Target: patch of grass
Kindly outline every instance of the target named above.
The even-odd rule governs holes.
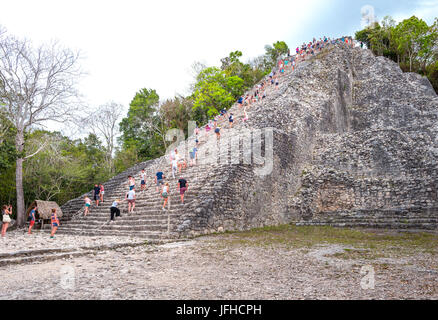
[[[426,252],[432,255],[436,255],[438,251],[437,247],[438,235],[426,233],[399,233],[387,231],[370,231],[354,229],[342,229],[325,226],[310,226],[298,227],[294,225],[282,225],[280,226],[275,226],[260,228],[242,232],[229,232],[213,237],[220,237],[223,245],[230,246],[247,246],[258,247],[283,246],[287,248],[310,248],[316,245],[327,244],[336,244],[343,245],[355,248],[360,248],[370,250],[383,250],[395,254],[403,254],[417,252]],[[357,255],[360,253],[355,252],[351,255]]]
[[[349,260],[351,259],[356,260],[358,259],[373,260],[380,258],[385,256],[383,254],[374,252],[370,250],[362,250],[348,249],[344,249],[345,252],[337,253],[330,256],[335,257],[340,259]]]

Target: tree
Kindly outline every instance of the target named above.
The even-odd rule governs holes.
[[[191,114],[193,106],[193,101],[189,98],[185,98],[181,96],[177,96],[173,99],[168,99],[161,105],[160,112],[167,121],[166,126],[166,132],[168,128],[169,129],[176,128],[185,131],[187,134],[187,125],[191,118]]]
[[[270,45],[265,46],[266,56],[269,60],[269,65],[270,63],[271,68],[275,66],[279,58],[283,55],[284,55],[288,54],[289,48],[285,42],[283,41],[277,41],[277,42],[272,45],[274,46],[268,46]]]
[[[416,58],[421,54],[427,51],[427,46],[430,45],[430,40],[427,36],[430,29],[426,22],[414,16],[409,19],[402,21],[395,29],[395,41],[397,45],[398,50],[402,56],[406,56],[408,60],[409,64],[409,71],[412,72],[413,70],[413,64]]]
[[[16,161],[17,222],[18,227],[23,227],[25,220],[24,194],[23,187],[23,162],[43,149],[39,149],[30,155],[24,154],[25,140],[25,134],[31,127],[43,124],[48,121],[64,122],[73,116],[78,107],[77,101],[78,93],[76,89],[77,83],[82,74],[78,66],[79,54],[69,49],[61,48],[57,42],[35,48],[31,44],[29,40],[21,40],[11,36],[3,36],[0,40],[0,107],[11,122],[16,131],[15,142],[15,147],[18,154]]]
[[[88,124],[94,135],[102,137],[106,145],[105,146],[106,153],[105,160],[109,173],[114,173],[114,165],[113,160],[115,144],[115,139],[119,132],[118,123],[123,111],[123,105],[112,102],[107,103],[107,104],[100,106],[98,110],[85,120]]]
[[[237,77],[242,78],[243,82],[244,90],[252,87],[258,82],[262,79],[265,74],[262,70],[258,69],[255,65],[251,65],[250,63],[242,63],[240,60],[243,54],[239,51],[235,51],[230,53],[228,57],[221,59],[222,67],[221,65],[221,70],[224,71],[227,77]]]
[[[372,51],[377,55],[382,55],[390,58],[397,62],[403,70],[412,72],[413,71],[426,75],[436,91],[438,87],[438,18],[436,18],[433,25],[429,26],[424,21],[414,16],[409,19],[404,20],[397,25],[392,17],[385,17],[381,25],[377,22],[370,26],[360,31],[356,32],[356,39],[365,42]]]
[[[215,67],[209,67],[201,72],[198,76],[193,95],[193,111],[196,116],[195,120],[199,123],[203,123],[208,119],[218,114],[220,110],[230,108],[237,98],[239,96],[244,92],[243,80],[236,76],[228,77],[225,72]]]
[[[34,157],[28,159],[24,167],[23,176],[25,182],[28,187],[26,194],[28,195],[26,205],[30,205],[33,199],[43,199],[48,201],[53,200],[54,197],[60,194],[65,186],[68,179],[68,167],[70,166],[72,159],[63,153],[63,143],[65,138],[59,133],[55,132],[54,133],[40,130],[38,130],[26,136],[26,151],[33,154],[38,148],[38,141],[44,140],[48,142],[47,148],[45,148]]]
[[[120,130],[122,134],[120,139],[124,150],[133,149],[137,150],[138,158],[142,160],[148,160],[153,159],[161,155],[164,150],[164,146],[160,137],[156,132],[157,118],[157,114],[159,110],[159,97],[156,91],[151,89],[141,89],[135,96],[131,102],[127,117],[123,119],[120,124]]]

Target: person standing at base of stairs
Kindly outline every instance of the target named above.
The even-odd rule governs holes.
[[[97,185],[99,184],[95,184],[94,191],[94,200],[96,203],[97,208],[99,206],[100,194],[100,190],[101,190],[99,186]]]
[[[1,236],[2,238],[5,237],[8,227],[11,222],[11,220],[10,216],[12,213],[12,205],[4,205],[2,209],[2,221]]]
[[[128,202],[128,213],[134,213],[135,205],[135,198],[136,200],[135,191],[135,187],[128,192],[126,197]]]
[[[120,209],[118,207],[119,204],[123,202],[120,199],[116,199],[112,204],[111,208],[110,209],[110,219],[112,223],[114,220],[114,216],[119,217],[121,216]]]
[[[180,194],[182,204],[184,204],[184,197],[185,193],[188,189],[188,185],[187,181],[183,178],[181,177],[178,182],[178,187]]]
[[[170,190],[169,183],[166,183],[163,187],[162,191],[161,196],[164,200],[164,204],[163,205],[162,210],[165,211],[165,208],[168,201]]]
[[[37,209],[38,210],[37,206],[34,206],[30,212],[29,217],[30,225],[29,223],[28,233],[30,236],[32,228],[34,226],[36,217],[35,218]]]
[[[52,209],[51,220],[51,225],[52,227],[50,239],[54,239],[54,236],[60,224],[59,220],[56,213],[56,208]]]

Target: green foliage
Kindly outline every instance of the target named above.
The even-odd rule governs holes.
[[[120,126],[120,130],[122,134],[120,141],[122,142],[123,149],[137,150],[138,158],[141,160],[147,160],[155,158],[162,155],[165,147],[160,136],[155,129],[159,125],[157,116],[159,101],[159,97],[155,90],[149,89],[142,89],[134,97],[130,105],[128,116],[121,121]]]
[[[229,76],[223,71],[215,67],[205,68],[198,76],[193,95],[194,104],[193,105],[194,115],[199,118],[194,120],[201,122],[218,114],[219,114],[220,110],[230,108],[237,98],[244,93],[244,82],[239,76]]]
[[[287,54],[289,50],[289,48],[285,42],[283,41],[278,41],[271,46],[268,45],[264,47],[266,52],[265,55],[267,59],[266,60],[267,63],[271,70],[276,64],[278,59],[282,56]]]
[[[138,150],[134,147],[127,147],[129,148],[125,148],[122,150],[118,150],[116,151],[114,163],[115,167],[117,173],[120,173],[128,169],[136,164],[140,162],[138,156]]]
[[[178,96],[173,99],[169,99],[164,102],[161,106],[160,111],[162,118],[165,123],[166,129],[170,129],[174,128],[179,129],[184,131],[186,135],[188,130],[187,125],[190,120],[192,120],[192,116],[193,100],[189,98],[185,98],[181,96]]]
[[[5,171],[12,167],[15,163],[16,158],[15,139],[16,130],[6,117],[0,112],[0,172]]]
[[[438,20],[437,18],[432,26],[428,26],[426,22],[414,16],[397,24],[391,17],[385,17],[381,24],[377,23],[360,31],[356,32],[356,39],[364,42],[377,55],[382,55],[390,58],[399,63],[403,70],[412,72],[414,71],[427,76],[430,80],[436,89],[436,71],[435,66],[437,61],[438,43]]]

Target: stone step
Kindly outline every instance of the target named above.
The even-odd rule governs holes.
[[[98,229],[87,230],[72,228],[65,229],[59,228],[56,234],[68,234],[86,236],[129,236],[138,238],[142,238],[152,240],[156,240],[167,239],[167,232],[149,231],[132,231],[134,232],[111,230],[96,230]]]
[[[27,257],[17,257],[5,259],[0,259],[0,266],[12,265],[21,264],[26,264],[36,262],[41,262],[57,260],[66,258],[70,258],[83,256],[88,255],[93,253],[93,251],[74,251],[76,252],[65,253],[61,253],[42,255],[35,255]]]
[[[132,232],[139,231],[167,231],[168,225],[166,224],[159,224],[137,225],[126,225],[111,223],[107,223],[100,225],[79,225],[81,226],[73,225],[66,225],[62,227],[62,230],[77,230],[79,227],[82,231],[93,230],[99,230],[122,231]]]
[[[103,250],[113,250],[121,248],[143,246],[147,244],[163,244],[171,242],[175,242],[175,240],[169,239],[145,239],[139,242],[117,243],[119,244],[93,246],[77,248],[59,249],[28,250],[9,253],[4,253],[0,254],[0,266],[23,264],[51,261],[61,259],[67,259],[75,257],[79,257],[98,253]],[[185,238],[179,241],[186,241]],[[56,235],[55,239],[49,241],[56,241]]]
[[[154,224],[167,223],[169,217],[165,216],[161,217],[152,219],[141,217],[131,217],[133,216],[127,217],[124,216],[120,217],[116,217],[114,223],[118,225],[121,224],[140,225]],[[102,223],[111,220],[109,215],[106,217],[102,217],[102,219],[83,220],[83,219],[79,220],[75,220],[69,221],[61,225],[63,226],[70,225],[68,226],[75,225],[101,225]],[[170,217],[170,221],[178,219],[181,215],[175,215]]]

